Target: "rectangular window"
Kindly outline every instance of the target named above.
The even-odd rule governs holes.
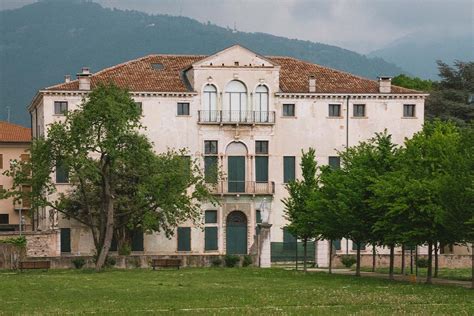
[[[256,156],[255,159],[255,166],[256,182],[268,182],[268,156]]]
[[[290,117],[294,117],[295,115],[295,104],[283,104],[283,116]]]
[[[403,116],[406,117],[415,117],[415,105],[413,104],[404,104],[403,109]]]
[[[218,151],[218,142],[216,141],[211,140],[207,140],[206,142],[205,140],[205,149],[204,153],[207,155],[217,155]]]
[[[177,105],[177,115],[182,116],[186,116],[190,115],[190,104],[186,102],[179,102]]]
[[[341,240],[339,239],[335,240],[333,240],[333,248],[336,250],[341,250]]]
[[[284,159],[284,183],[287,183],[295,180],[295,157],[293,156],[285,156]]]
[[[60,243],[61,253],[70,253],[71,251],[71,232],[70,228],[61,228],[60,231]]]
[[[365,104],[354,104],[353,107],[353,116],[356,117],[365,117]]]
[[[339,104],[329,104],[329,117],[340,117],[341,115],[341,105]]]
[[[352,243],[352,250],[355,250],[353,251],[357,250],[357,244],[353,242]],[[360,246],[360,250],[362,250],[362,251],[366,249],[366,248],[365,244],[364,244]]]
[[[25,208],[30,208],[31,206],[31,201],[30,196],[31,190],[31,186],[25,185],[23,185],[21,189],[22,191],[22,207]]]
[[[178,227],[177,232],[178,246],[177,250],[180,251],[190,251],[191,249],[191,228],[189,227]]]
[[[215,183],[217,182],[218,174],[218,157],[216,156],[205,156],[204,159],[204,171],[205,181],[208,183]]]
[[[9,214],[0,214],[0,224],[9,224]]]
[[[217,223],[217,211],[215,210],[206,210],[205,213],[205,222],[206,224],[210,224]]]
[[[57,162],[56,167],[56,183],[69,183],[69,172],[68,167],[64,164],[60,162]]]
[[[255,152],[257,155],[268,155],[268,141],[256,141],[256,145]]]
[[[261,212],[260,210],[256,210],[256,223],[259,224],[257,223],[262,223],[262,219]]]
[[[54,114],[57,115],[63,115],[67,113],[68,109],[68,102],[64,101],[55,101],[54,104]]]
[[[329,156],[328,163],[331,168],[335,169],[339,169],[340,167],[340,157],[338,156]]]
[[[3,169],[3,154],[0,154],[0,169]]]
[[[205,250],[207,251],[214,250],[218,250],[218,227],[205,227]]]
[[[143,107],[142,102],[135,102],[135,104],[137,107],[141,115],[142,112],[143,114]]]

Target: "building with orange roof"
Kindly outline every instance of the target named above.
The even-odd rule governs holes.
[[[175,236],[169,239],[162,234],[135,234],[131,251],[152,255],[203,255],[246,254],[254,251],[269,253],[268,246],[258,250],[256,225],[260,222],[268,223],[269,237],[272,242],[291,242],[292,238],[285,229],[284,207],[281,200],[287,196],[285,184],[301,176],[300,167],[301,149],[316,148],[318,163],[339,167],[338,152],[387,129],[397,144],[421,129],[424,119],[424,101],[427,94],[391,85],[390,78],[381,76],[375,81],[289,57],[263,56],[238,45],[234,45],[210,56],[182,55],[151,55],[133,60],[93,73],[87,68],[83,68],[74,81],[67,75],[65,82],[39,90],[29,106],[34,137],[47,136],[47,126],[53,122],[62,120],[64,112],[76,109],[89,92],[101,82],[110,82],[127,89],[142,109],[142,122],[147,128],[145,132],[153,143],[156,153],[163,152],[170,148],[187,148],[193,157],[199,159],[205,172],[219,166],[225,175],[219,182],[214,192],[221,202],[219,206],[205,205],[202,210],[203,226],[197,227],[191,223],[183,223],[177,228]],[[63,253],[91,254],[94,248],[88,230],[79,223],[55,215],[53,210],[45,209],[40,217],[44,219],[39,229],[61,229]],[[317,245],[317,264],[324,267],[328,262],[328,241],[319,241]],[[344,240],[336,244],[340,253],[354,253],[352,242]],[[58,192],[65,192],[69,185],[62,174],[52,174],[57,181]]]

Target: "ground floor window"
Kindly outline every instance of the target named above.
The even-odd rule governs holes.
[[[177,232],[177,237],[178,241],[177,250],[180,251],[190,251],[191,249],[191,228],[189,227],[178,227]]]
[[[71,251],[71,229],[69,228],[61,228],[60,231],[60,241],[61,253],[70,253]]]
[[[218,227],[205,227],[205,250],[207,251],[214,250],[218,250]]]

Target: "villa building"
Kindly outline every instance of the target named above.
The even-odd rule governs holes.
[[[10,165],[13,161],[30,160],[29,150],[31,143],[31,129],[6,122],[0,121],[0,190],[8,190],[12,185],[12,178],[3,174],[6,170],[10,169]],[[7,232],[32,229],[32,223],[29,212],[30,206],[30,200],[24,199],[15,203],[12,197],[8,199],[0,199],[0,232]],[[26,191],[30,190],[30,187],[25,185],[21,188]]]
[[[76,81],[67,76],[65,82],[38,91],[29,108],[32,118],[33,137],[45,136],[50,123],[64,119],[63,112],[75,109],[99,82],[112,82],[128,90],[142,110],[145,133],[154,144],[157,154],[171,148],[187,148],[189,155],[200,160],[206,173],[218,166],[224,175],[214,190],[221,205],[204,207],[202,211],[203,226],[197,228],[190,223],[182,223],[171,240],[160,234],[134,233],[132,250],[149,254],[184,255],[223,254],[247,254],[255,247],[256,226],[263,213],[268,214],[272,241],[280,242],[291,237],[283,230],[286,224],[282,199],[287,196],[285,183],[301,176],[300,161],[302,151],[312,147],[316,149],[318,163],[339,167],[338,152],[387,129],[398,145],[422,128],[426,94],[392,85],[389,77],[379,77],[378,82],[289,57],[262,56],[243,47],[236,45],[209,56],[183,55],[151,55],[127,62],[93,73],[87,68],[83,68]],[[87,229],[77,222],[64,219],[49,209],[39,211],[39,230],[61,229],[61,249],[64,253],[79,254],[91,254],[93,247],[92,239]],[[317,263],[322,266],[327,265],[328,254],[327,241],[319,241],[317,249]],[[58,169],[54,176],[59,191],[66,191],[69,185],[66,172]],[[339,250],[352,252],[352,242],[341,241]]]

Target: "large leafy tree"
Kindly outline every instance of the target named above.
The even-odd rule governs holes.
[[[316,176],[317,166],[315,154],[315,150],[313,148],[309,148],[307,152],[302,151],[302,159],[300,164],[302,172],[303,178],[292,181],[285,186],[290,196],[282,200],[285,206],[285,216],[289,223],[287,227],[290,233],[298,238],[303,240],[304,250],[304,270],[306,273],[307,265],[307,245],[308,241],[315,237],[315,224],[314,215],[311,208],[307,207],[307,201],[315,191],[318,185],[318,180]]]
[[[185,220],[198,218],[201,200],[213,200],[207,188],[197,163],[183,157],[184,152],[171,151],[156,156],[150,141],[139,131],[143,128],[140,123],[141,113],[128,92],[113,85],[101,85],[90,93],[78,109],[67,114],[64,121],[50,124],[46,139],[34,140],[31,153],[31,164],[27,169],[32,169],[32,176],[28,177],[23,171],[25,166],[14,165],[8,173],[14,177],[14,183],[28,182],[32,185],[31,196],[34,207],[50,207],[62,213],[65,217],[77,220],[90,228],[97,252],[96,269],[100,270],[104,264],[110,248],[114,231],[124,227],[131,228],[138,227],[150,231],[163,231],[170,236],[177,224]],[[58,193],[49,175],[60,167],[69,170],[70,188],[68,192]],[[21,195],[20,191],[13,187],[9,195]],[[54,193],[58,198],[51,198]]]

